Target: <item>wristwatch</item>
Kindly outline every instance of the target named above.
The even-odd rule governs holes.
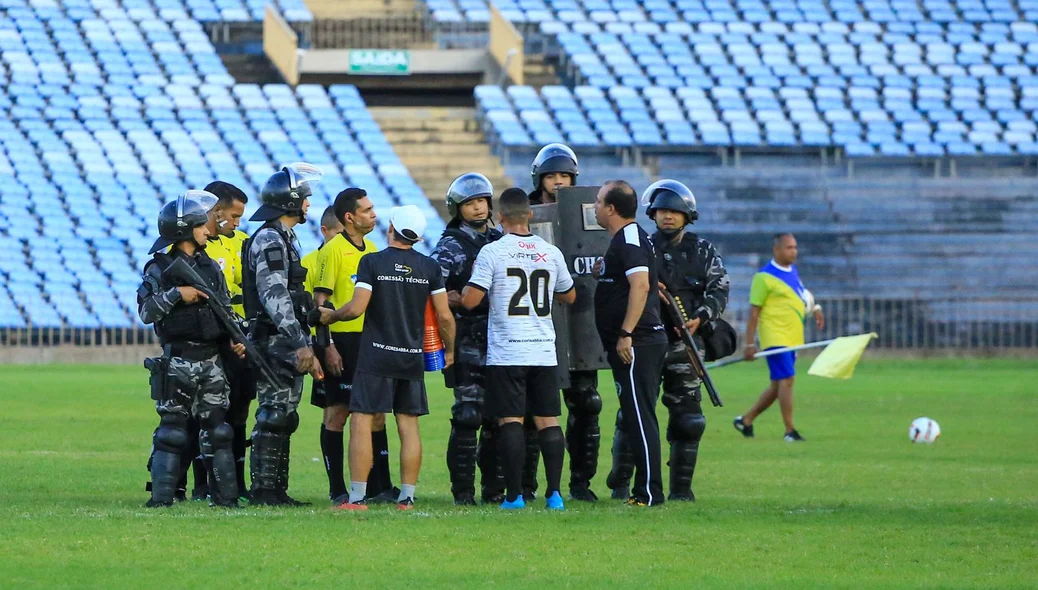
[[[621,328],[619,332],[621,337],[624,337],[633,338],[633,334]]]

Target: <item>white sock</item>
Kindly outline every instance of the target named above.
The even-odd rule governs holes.
[[[413,503],[415,489],[416,485],[401,484],[400,489],[400,495],[397,502],[402,502],[408,499],[411,499]]]
[[[361,482],[351,481],[350,486],[349,501],[352,503],[356,503],[362,501],[366,496],[367,482]]]

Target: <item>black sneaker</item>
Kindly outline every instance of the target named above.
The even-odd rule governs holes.
[[[209,489],[206,485],[206,487],[199,487],[193,488],[191,497],[192,501],[206,501],[210,495]]]
[[[259,490],[252,492],[251,505],[260,506],[281,506],[282,504],[276,493],[271,490]]]
[[[476,506],[477,504],[475,499],[473,495],[465,493],[454,495],[454,504],[457,506]]]
[[[611,499],[616,500],[627,501],[630,497],[630,489],[626,487],[618,488],[611,490]]]
[[[170,507],[174,505],[172,501],[167,502],[163,502],[157,501],[153,499],[149,499],[149,500],[145,505],[145,507],[150,508]]]
[[[504,493],[498,492],[490,492],[482,494],[482,503],[486,505],[500,505],[505,499]]]
[[[672,493],[668,495],[668,501],[696,502],[696,499],[694,493],[690,492],[688,493]]]
[[[786,442],[804,442],[806,441],[795,429],[785,434],[783,440]]]
[[[570,498],[571,500],[588,502],[593,503],[598,501],[597,495],[588,487],[578,487],[572,488],[571,486],[570,493]]]
[[[531,503],[537,499],[536,492],[532,490],[526,489],[522,493],[525,503]]]
[[[365,499],[368,504],[396,504],[400,494],[400,490],[396,487],[392,487],[374,496],[370,496]]]
[[[284,491],[279,491],[276,495],[278,500],[282,506],[297,507],[310,506],[311,502],[300,501],[296,500],[290,496]]]
[[[754,436],[753,425],[746,425],[743,421],[743,417],[738,415],[733,421],[733,425],[737,431],[739,431],[744,437],[749,438],[753,438]]]

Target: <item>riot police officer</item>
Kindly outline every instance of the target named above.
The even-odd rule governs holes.
[[[475,505],[475,469],[478,462],[481,474],[481,495],[484,502],[499,504],[503,496],[504,484],[497,457],[495,421],[484,416],[484,383],[489,307],[486,302],[470,311],[461,305],[461,293],[468,282],[478,253],[483,246],[500,238],[502,233],[489,225],[493,194],[492,183],[479,173],[466,173],[456,178],[447,189],[446,202],[451,219],[431,256],[440,266],[456,322],[455,365],[445,370],[447,385],[453,388],[455,399],[452,409],[451,428],[447,452],[447,461],[455,505]]]
[[[161,422],[154,435],[155,452],[151,462],[152,494],[147,507],[169,506],[173,503],[176,484],[182,474],[181,455],[189,443],[188,421],[193,416],[200,425],[199,446],[213,485],[210,490],[211,501],[216,506],[234,507],[238,505],[234,458],[232,447],[233,429],[225,420],[229,401],[229,389],[220,355],[223,349],[230,349],[239,357],[244,356],[244,344],[233,343],[208,305],[222,305],[231,314],[230,301],[221,269],[206,254],[208,212],[217,202],[216,196],[204,191],[190,191],[162,207],[158,219],[159,236],[149,252],[154,256],[144,267],[142,283],[138,290],[138,314],[143,323],[153,325],[163,351],[162,357],[148,359],[147,365],[151,371],[152,394]],[[186,260],[207,283],[217,301],[207,303],[205,295],[194,287],[180,285],[163,273],[179,258]],[[173,245],[168,253],[160,252]]]
[[[590,488],[591,480],[597,472],[600,438],[599,414],[602,408],[602,400],[597,390],[598,380],[597,371],[570,371],[570,387],[563,391],[564,400],[569,412],[566,429],[567,446],[570,454],[570,497],[575,500],[595,502],[598,498]],[[545,146],[538,152],[531,166],[533,189],[529,196],[532,205],[554,203],[559,188],[575,186],[579,171],[578,161],[574,151],[564,144],[554,143]],[[529,487],[530,473],[528,467],[524,472],[524,488]],[[528,456],[536,457],[537,449],[528,446]],[[536,463],[531,477],[536,478]],[[526,440],[537,440],[533,436],[528,436]]]
[[[307,315],[313,308],[313,299],[303,286],[306,275],[293,229],[297,224],[305,223],[311,193],[310,183],[318,181],[322,175],[319,169],[308,163],[296,163],[285,167],[271,176],[261,189],[260,198],[262,205],[250,219],[265,222],[245,243],[242,250],[244,311],[249,322],[251,338],[276,372],[280,383],[257,382],[258,408],[255,417],[250,464],[252,488],[251,503],[263,505],[302,505],[288,495],[290,438],[299,426],[297,409],[301,396],[304,374],[309,372],[317,379],[323,377],[311,346]]]
[[[649,186],[642,194],[642,204],[647,206],[647,214],[656,224],[657,230],[652,237],[659,263],[661,283],[693,313],[687,326],[693,333],[701,350],[706,349],[703,339],[713,328],[726,308],[729,290],[729,280],[721,258],[710,242],[684,229],[698,219],[696,200],[692,192],[683,184],[674,180],[663,179]],[[696,465],[700,441],[705,429],[706,421],[701,408],[701,383],[689,362],[685,348],[668,315],[663,315],[669,338],[663,373],[663,402],[670,412],[666,438],[670,444],[670,500],[695,501],[691,485]],[[623,417],[618,411],[616,433],[612,447],[613,467],[607,479],[613,498],[625,500],[628,496],[634,461],[626,438],[619,426]]]

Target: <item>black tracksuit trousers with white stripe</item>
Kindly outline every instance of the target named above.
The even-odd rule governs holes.
[[[633,346],[633,361],[629,365],[622,362],[614,347],[608,347],[608,359],[617,389],[622,413],[622,427],[633,451],[635,470],[632,497],[638,501],[651,505],[663,504],[665,497],[662,484],[660,432],[656,414],[656,403],[658,398],[667,344]]]

